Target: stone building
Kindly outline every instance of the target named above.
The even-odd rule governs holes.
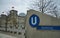
[[[22,16],[18,15],[18,11],[13,9],[11,10],[10,10],[8,15],[2,14],[1,13],[0,20],[0,30],[1,30],[13,33],[14,34],[19,34],[23,36],[24,38],[25,36],[24,37],[25,31],[25,16]]]
[[[0,19],[0,30],[6,30],[5,27],[6,29],[6,17],[8,17],[4,14],[1,14]],[[1,28],[2,28],[3,29],[1,29]]]

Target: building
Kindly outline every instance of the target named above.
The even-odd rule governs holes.
[[[25,35],[25,16],[21,16],[17,14],[18,12],[19,11],[13,9],[11,10],[10,10],[8,15],[3,14],[5,13],[1,14],[0,19],[0,30],[9,32],[15,34],[22,35],[23,38],[25,38],[24,33]]]
[[[1,14],[0,19],[0,30],[6,30],[5,27],[6,29],[6,17],[8,17],[4,14]],[[3,13],[4,13],[4,12],[3,11]],[[3,29],[1,29],[1,28],[2,28]]]

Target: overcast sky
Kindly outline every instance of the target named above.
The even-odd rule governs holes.
[[[29,8],[26,8],[30,6],[28,5],[32,2],[30,1],[35,1],[33,0],[0,0],[0,14],[3,12],[7,12],[12,9],[11,8],[12,6],[16,7],[13,9],[15,9],[19,12],[17,13],[20,13],[22,12],[26,14],[27,13],[27,9]],[[54,3],[55,1],[60,8],[60,0],[54,0]]]

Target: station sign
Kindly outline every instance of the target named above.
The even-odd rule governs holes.
[[[39,25],[40,21],[39,17],[37,15],[33,14],[34,15],[31,15],[29,19],[29,23],[31,26],[32,27],[37,27]]]
[[[31,27],[34,27],[38,30],[60,30],[60,26],[55,26],[51,25],[49,26],[50,25],[46,26],[48,25],[41,26],[43,25],[39,25],[40,21],[40,19],[38,15],[34,14],[32,15],[31,15],[29,19],[29,23]]]

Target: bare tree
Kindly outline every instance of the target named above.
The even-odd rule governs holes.
[[[58,10],[57,9],[57,5],[51,0],[47,1],[49,0],[35,0],[37,1],[32,1],[35,3],[31,4],[31,6],[34,10],[34,8],[38,8],[40,12],[41,11],[43,13],[50,13],[56,16],[57,17]]]

